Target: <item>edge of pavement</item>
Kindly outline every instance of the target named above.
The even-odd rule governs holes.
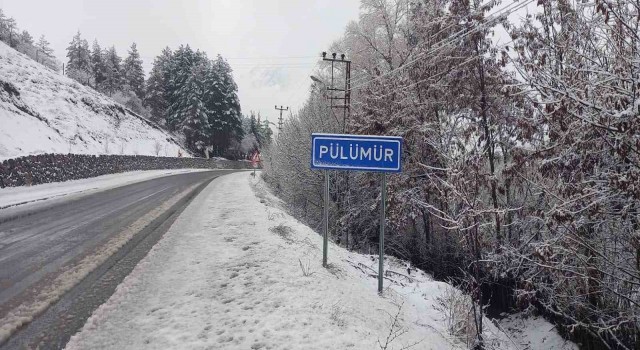
[[[117,286],[132,270],[169,228],[186,207],[213,181],[224,174],[220,174],[192,186],[171,198],[158,208],[142,217],[119,233],[80,256],[54,276],[42,280],[29,288],[26,293],[30,297],[23,302],[10,305],[0,312],[0,348],[7,349],[28,347],[37,348],[61,347],[85,322],[95,309],[109,298]],[[71,319],[62,317],[62,313],[71,313],[75,316]],[[83,307],[90,304],[89,308]]]
[[[176,171],[170,169],[163,173],[152,174],[148,177],[135,178],[116,183],[106,183],[100,187],[91,187],[87,183],[87,188],[35,199],[28,201],[9,205],[0,208],[0,223],[7,222],[19,218],[26,217],[39,212],[45,211],[55,206],[76,201],[90,195],[110,190],[160,178],[174,176],[194,172],[219,171],[226,171],[230,173],[237,171],[244,171],[246,170],[228,169],[179,169]],[[112,174],[106,176],[117,175],[121,175],[125,176],[134,172],[124,172],[126,173]],[[81,181],[99,179],[97,178],[70,180],[73,181]],[[54,184],[69,184],[73,186],[72,182],[59,182]]]

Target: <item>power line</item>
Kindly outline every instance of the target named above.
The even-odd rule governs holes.
[[[446,73],[453,71],[454,69],[458,69],[470,63],[474,60],[481,57],[483,55],[475,55],[469,58],[463,62],[458,64],[455,66],[450,68],[446,71],[441,72],[434,75],[421,80],[402,87],[398,90],[394,90],[386,94],[379,96],[373,97],[376,99],[381,99],[395,93],[401,92],[419,84],[426,82]],[[500,46],[496,47],[496,49],[506,48],[510,44],[514,41],[512,40]],[[364,104],[364,102],[355,102],[355,104]]]
[[[524,7],[533,2],[533,0],[527,0],[521,3],[514,2],[489,16],[490,18],[485,22],[477,26],[466,32],[467,28],[462,29],[435,44],[430,50],[421,53],[405,64],[380,75],[353,87],[352,90],[356,90],[395,72],[402,70],[416,63],[421,58],[426,55],[436,52],[436,51],[454,43],[459,40],[476,32],[490,25],[494,24],[493,22],[501,19],[505,14],[508,15]]]
[[[293,98],[295,94],[297,97],[300,91],[304,91],[306,90],[302,90],[302,88],[308,80],[307,81],[308,77],[305,75],[298,83],[294,85],[294,87],[288,95],[286,100],[290,102]],[[312,70],[316,68],[319,64],[319,61],[315,61],[314,66]],[[308,92],[308,90],[305,91]]]
[[[273,59],[302,59],[311,58],[315,58],[318,56],[280,56],[278,57],[275,56],[271,57],[229,57],[224,59],[228,59],[246,60],[253,59],[258,60]]]
[[[311,70],[318,64],[315,60],[310,62],[291,62],[287,63],[279,62],[269,62],[251,63],[247,62],[235,63],[230,63],[230,66],[234,69],[278,69],[282,68],[287,69],[298,69],[307,68]]]
[[[457,24],[455,23],[451,23],[434,34],[429,37],[429,39],[435,38],[436,37],[443,32]],[[367,77],[366,78],[366,73],[363,73],[362,75],[352,80],[352,83],[356,83],[359,81],[364,81]],[[376,68],[388,62],[385,62],[387,61],[383,62],[379,62],[372,68]],[[360,52],[366,51],[364,50],[360,50]],[[446,38],[442,40],[446,40],[448,38]],[[366,48],[369,49],[374,49],[372,48]],[[357,62],[356,65],[358,65]]]
[[[299,67],[314,66],[314,64],[312,63],[301,63],[299,64],[231,64],[232,67]]]
[[[400,92],[408,89],[409,88],[428,81],[433,79],[445,73],[451,72],[452,70],[460,68],[470,63],[477,58],[481,57],[481,55],[474,55],[463,62],[455,66],[448,69],[447,71],[441,72],[433,76],[428,77],[424,79],[405,86],[397,90],[392,91],[384,95],[375,97],[376,99],[380,99],[388,96],[394,93]],[[514,41],[511,41],[503,45],[496,47],[496,49],[505,48]],[[364,102],[359,102],[357,103],[361,104]]]
[[[423,56],[434,53],[438,50],[450,45],[454,44],[459,40],[464,38],[488,26],[493,25],[492,21],[500,19],[500,16],[495,18],[490,19],[486,22],[473,28],[469,31],[465,32],[465,28],[434,44],[435,47],[433,47],[429,50],[418,54],[415,58],[403,65],[363,83],[357,84],[353,89],[355,90],[360,88],[391,74],[404,69],[418,62]],[[509,14],[523,7],[532,2],[532,0],[529,0],[511,9],[506,10]],[[513,3],[498,11],[491,15],[496,15],[509,7],[513,6]]]
[[[245,70],[250,69],[248,70],[257,69],[304,69],[311,70],[315,67],[312,65],[308,65],[310,66],[248,66],[232,67],[233,70]]]
[[[492,20],[499,20],[502,15],[500,12],[509,12],[507,16],[519,9],[522,8],[532,2],[534,0],[528,0],[523,3],[518,4],[516,0],[514,0],[511,4],[507,5],[500,9],[492,13],[487,16],[487,21],[479,25],[472,30],[457,38],[455,37],[465,32],[465,28],[462,29],[454,33],[434,44],[437,45],[444,42],[449,41],[449,44],[468,35],[472,34],[476,31],[488,25],[493,25]],[[433,50],[433,47],[430,51],[421,53],[412,60],[404,65],[375,78],[377,79],[394,71],[403,69],[417,61],[417,59],[429,53]],[[453,22],[430,37],[433,38],[456,24]],[[509,8],[515,5],[515,8],[509,10]],[[492,18],[499,14],[501,15],[496,18]],[[379,66],[382,62],[375,65]],[[359,78],[355,80],[363,80]]]
[[[243,66],[256,65],[305,65],[314,64],[316,60],[308,59],[297,61],[230,61],[229,64],[232,65],[239,65]]]

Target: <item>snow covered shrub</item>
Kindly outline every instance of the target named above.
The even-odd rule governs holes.
[[[150,116],[150,112],[148,107],[143,106],[142,100],[133,92],[129,90],[125,90],[123,91],[118,91],[112,95],[113,100],[121,104],[132,111],[140,115],[148,118]]]
[[[312,272],[311,269],[311,264],[310,260],[307,259],[307,260],[304,264],[300,258],[299,260],[299,264],[301,268],[303,276],[306,277],[308,277],[314,274],[316,272]]]
[[[346,325],[346,321],[344,317],[345,312],[343,307],[339,306],[338,304],[334,304],[331,308],[330,318],[333,323],[339,327],[342,328]]]
[[[436,298],[438,304],[437,309],[443,313],[449,334],[468,345],[475,339],[475,329],[472,308],[472,302],[470,296],[465,294],[460,290],[448,284],[447,284],[441,296]]]
[[[293,230],[290,227],[283,224],[279,224],[279,225],[269,228],[270,231],[276,234],[282,238],[288,243],[292,243],[293,241],[292,237],[291,236]]]
[[[159,155],[162,149],[162,145],[157,139],[154,143],[154,152],[156,156],[160,156]]]
[[[85,85],[90,85],[92,82],[92,76],[90,72],[88,71],[77,69],[68,69],[66,73],[67,76]]]
[[[378,338],[377,342],[379,350],[389,350],[398,349],[392,344],[399,339],[408,332],[407,328],[404,324],[402,319],[402,315],[403,303],[398,305],[397,306],[397,312],[394,314],[388,314],[389,320],[389,329],[387,334],[385,338],[383,339]],[[402,344],[399,350],[406,350],[411,349],[419,345],[425,339],[408,344]]]

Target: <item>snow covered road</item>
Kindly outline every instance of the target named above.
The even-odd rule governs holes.
[[[42,204],[43,201],[50,201],[63,199],[67,200],[105,190],[166,176],[193,172],[206,171],[206,169],[178,169],[176,170],[164,170],[134,171],[100,176],[92,178],[62,182],[42,184],[34,186],[25,186],[0,189],[0,209],[12,208],[18,206],[32,205],[35,203]]]
[[[444,314],[436,308],[444,293],[452,288],[445,283],[435,281],[420,271],[410,280],[389,286],[382,297],[376,293],[376,279],[370,277],[369,268],[377,265],[374,257],[348,252],[332,244],[329,251],[330,269],[321,268],[321,238],[309,228],[286,214],[278,200],[266,190],[263,183],[246,173],[237,173],[217,178],[190,204],[158,243],[119,286],[110,299],[93,313],[80,332],[69,340],[67,349],[377,349],[386,344],[388,349],[464,349],[463,341],[448,334]],[[487,321],[487,337],[501,349],[523,349]],[[562,339],[550,331],[546,349],[561,349]],[[390,258],[388,268],[401,271],[402,263]]]
[[[62,189],[77,188],[91,184],[98,186],[79,195],[71,195],[72,199],[37,202],[47,205],[22,205],[16,208],[28,207],[29,213],[19,216],[2,217],[5,212],[17,207],[0,210],[0,292],[0,348],[4,348],[1,343],[19,328],[44,312],[78,284],[119,253],[124,258],[123,248],[133,241],[138,241],[156,231],[177,210],[177,204],[184,200],[200,185],[229,171],[181,172],[159,177],[160,173],[144,174],[154,178],[140,182],[142,174],[111,176],[107,179],[75,182],[68,184],[55,184],[52,189],[63,193]],[[85,318],[74,315],[75,321],[81,326],[93,310],[84,305]],[[77,328],[66,327],[63,332],[55,331],[65,341]],[[128,273],[110,281],[112,290]],[[15,337],[6,345],[11,348],[13,344],[20,344],[24,341]],[[100,290],[101,301],[95,307],[111,296]],[[36,326],[31,324],[20,332],[35,333],[28,329]],[[131,268],[145,255],[145,250]],[[108,266],[113,266],[118,261],[111,261]],[[37,190],[41,194],[47,191]],[[103,286],[102,290],[109,290]]]

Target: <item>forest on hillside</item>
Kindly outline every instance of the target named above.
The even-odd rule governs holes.
[[[64,66],[56,57],[44,35],[36,42],[28,31],[19,29],[15,19],[7,17],[0,8],[0,40],[50,69],[61,73],[112,98],[134,112],[183,137],[185,146],[195,154],[201,156],[206,154],[234,159],[245,158],[271,142],[272,132],[267,120],[262,120],[259,114],[251,112],[247,115],[242,114],[232,70],[227,61],[220,54],[211,60],[204,51],[194,50],[188,45],[183,45],[174,50],[167,47],[155,58],[151,71],[147,77],[143,68],[143,63],[135,41],[128,50],[125,58],[121,57],[114,46],[106,48],[101,46],[96,38],[91,45],[78,31],[71,40],[66,50],[66,60]]]
[[[37,41],[34,38],[28,31],[19,29],[16,20],[11,17],[7,17],[0,7],[0,41],[7,43],[11,47],[24,54],[41,64],[55,71],[61,70],[61,63],[55,58],[53,50],[50,45],[45,36],[41,35]]]
[[[212,155],[236,158],[242,156],[238,146],[242,141],[246,131],[242,128],[243,118],[237,93],[237,86],[233,78],[232,69],[220,54],[214,59],[208,58],[206,53],[199,50],[194,50],[188,45],[183,45],[174,51],[167,47],[155,59],[149,75],[146,79],[143,64],[135,42],[129,49],[127,55],[123,60],[118,54],[114,46],[104,50],[95,39],[91,48],[79,31],[73,38],[67,49],[67,58],[66,75],[111,97],[137,113],[149,118],[169,130],[184,135],[186,147],[198,155],[205,155],[205,150]]]
[[[321,227],[323,173],[309,169],[310,132],[323,132],[403,136],[403,173],[388,177],[387,230],[386,253],[410,260],[414,265],[434,273],[437,278],[452,280],[472,297],[476,339],[472,347],[480,349],[488,347],[482,338],[482,315],[489,310],[526,310],[543,314],[585,349],[640,349],[640,325],[640,83],[640,2],[631,0],[570,2],[562,0],[481,1],[439,0],[362,0],[359,20],[351,23],[329,52],[344,53],[352,63],[352,107],[344,126],[341,112],[329,107],[326,86],[315,82],[305,106],[287,121],[264,158],[265,177],[298,217],[315,227]],[[381,178],[376,173],[330,172],[330,221],[332,238],[350,249],[365,252],[376,251]],[[325,66],[317,73],[321,81],[344,76],[343,65]],[[495,34],[504,28],[508,34],[506,40]]]

